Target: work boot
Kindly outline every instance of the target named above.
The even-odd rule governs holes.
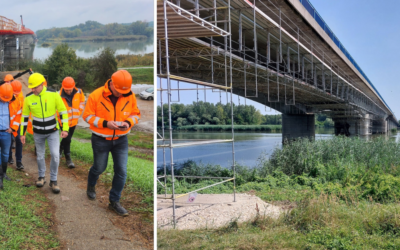
[[[5,179],[8,181],[12,181],[11,180],[6,174],[8,166],[6,162],[2,162],[3,177]]]
[[[90,200],[95,200],[96,197],[95,186],[90,186],[88,182],[87,187],[87,195]]]
[[[3,177],[4,179],[8,181],[11,181],[11,177],[10,179],[4,172]]]
[[[44,177],[39,177],[37,182],[36,180],[36,186],[39,187],[43,187],[46,182]]]
[[[69,152],[68,154],[65,154],[66,161],[67,167],[73,169],[71,168],[75,168],[75,166],[71,159]]]
[[[8,163],[10,164],[14,164],[14,162],[13,158],[9,158]]]
[[[50,184],[49,185],[52,189],[53,193],[57,194],[60,193],[60,189],[58,185],[57,186],[57,181],[50,181]]]
[[[16,170],[17,168],[17,170],[21,170],[25,168],[24,167],[22,163],[23,162],[17,162]]]
[[[128,213],[126,209],[121,206],[120,202],[118,202],[108,201],[110,202],[109,204],[109,208],[116,212],[119,215],[124,216],[128,216]]]

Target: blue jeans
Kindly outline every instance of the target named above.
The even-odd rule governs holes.
[[[128,147],[128,140],[127,136],[123,136],[116,140],[106,140],[96,135],[92,134],[91,140],[92,144],[94,163],[89,172],[88,179],[88,184],[91,186],[95,186],[100,175],[106,170],[109,154],[111,152],[114,163],[114,175],[112,183],[112,188],[110,192],[109,199],[111,201],[116,202],[120,200],[121,194],[125,184],[127,175]]]
[[[3,176],[3,172],[5,174],[7,169],[7,165],[9,156],[9,151],[11,144],[11,137],[12,135],[6,132],[0,132],[0,142],[1,156],[1,160],[0,164],[1,166],[0,175]]]
[[[18,134],[15,138],[15,143],[16,147],[15,152],[16,162],[21,162],[22,160],[22,144],[20,140],[20,129],[18,129]],[[10,161],[12,158],[12,149],[10,145],[9,158]],[[12,133],[11,136],[13,136]]]

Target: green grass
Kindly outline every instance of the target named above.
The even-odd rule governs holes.
[[[173,245],[178,249],[192,248],[197,249],[223,249],[227,248],[246,249],[400,249],[400,220],[398,204],[400,200],[400,144],[382,137],[369,141],[353,138],[336,137],[332,139],[312,142],[308,140],[299,140],[274,151],[269,159],[261,157],[258,166],[252,170],[242,166],[237,166],[237,191],[255,194],[265,201],[273,204],[290,206],[292,210],[286,210],[277,221],[260,215],[249,222],[241,224],[235,223],[235,217],[232,223],[221,229],[210,230],[170,231],[158,230],[158,249],[171,249]],[[178,175],[193,175],[232,176],[232,171],[219,166],[201,165],[189,161],[178,167]],[[180,180],[175,183],[177,193],[183,193],[218,181]],[[230,182],[198,193],[231,193],[234,185]],[[162,193],[163,189],[158,187],[157,193]]]
[[[9,168],[8,175],[14,180],[19,178],[20,182],[12,181],[4,181],[4,190],[0,192],[0,249],[48,249],[57,248],[60,244],[57,238],[57,234],[51,227],[53,223],[51,219],[50,206],[46,204],[47,199],[43,193],[37,191],[36,187],[23,187],[24,182],[29,184],[33,181],[21,173]]]
[[[131,75],[133,84],[140,84],[144,83],[153,84],[154,80],[154,68],[141,68],[137,69],[127,69],[127,70]]]
[[[189,125],[185,126],[181,126],[176,128],[176,130],[195,131],[224,131],[231,130],[231,125]],[[281,131],[282,127],[281,125],[234,125],[234,130],[237,131],[267,131],[271,132],[272,131],[276,132],[277,131]]]
[[[153,187],[153,163],[154,162],[128,156],[127,173],[128,177],[127,179],[129,183],[126,185],[131,186],[135,190],[147,193],[152,193]],[[91,143],[85,143],[79,142],[73,139],[71,145],[71,155],[84,162],[93,163],[93,153]],[[113,163],[111,154],[110,153],[106,173],[113,173]]]

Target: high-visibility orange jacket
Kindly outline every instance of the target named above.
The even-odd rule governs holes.
[[[20,125],[22,110],[21,104],[19,98],[16,98],[14,95],[13,97],[9,103],[10,124],[10,128],[13,130],[13,134],[15,138],[18,134],[18,132],[17,132]]]
[[[74,97],[72,97],[72,101],[71,103],[69,102],[66,94],[63,88],[61,88],[59,93],[63,101],[66,108],[67,108],[68,112],[69,127],[72,127],[77,125],[80,116],[85,106],[85,98],[84,94],[82,90],[75,87],[71,95]],[[61,119],[58,113],[57,113],[59,121],[61,125]]]
[[[113,104],[110,97],[113,94],[109,88],[109,84],[110,80],[108,80],[104,86],[97,89],[89,95],[83,115],[83,119],[90,124],[90,128],[94,134],[107,139],[108,140],[115,140],[122,136],[127,135],[132,127],[139,122],[140,116],[140,112],[137,106],[135,95],[130,91],[129,93],[121,95],[118,99],[115,106]],[[118,125],[126,121],[129,125],[129,129],[125,131],[117,130],[112,130],[107,127],[107,121],[116,121]]]
[[[22,90],[17,96],[16,94],[16,98],[19,100],[21,109],[22,111],[24,99],[24,94],[23,96]]]

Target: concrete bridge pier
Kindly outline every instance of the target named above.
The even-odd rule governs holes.
[[[295,140],[299,138],[308,138],[311,140],[315,140],[315,118],[314,114],[282,114],[282,142],[283,144],[289,141]]]
[[[372,118],[370,115],[366,114],[361,117],[343,118],[333,118],[335,129],[335,135],[347,135],[345,136],[359,135],[363,136],[372,134]]]
[[[376,134],[386,134],[388,131],[388,123],[387,119],[377,119],[373,121],[373,133]]]

